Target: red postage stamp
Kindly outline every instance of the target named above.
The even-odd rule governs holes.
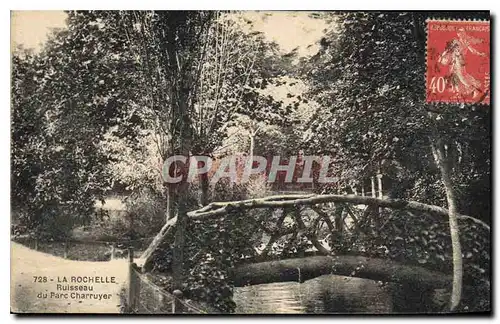
[[[490,104],[490,21],[427,20],[427,48],[426,101],[433,103],[475,103]]]

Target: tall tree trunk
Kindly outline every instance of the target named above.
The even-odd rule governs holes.
[[[248,154],[247,159],[245,163],[245,169],[247,169],[251,170],[251,169],[253,165],[253,161],[255,142],[255,132],[252,130],[250,133],[249,137],[250,141],[250,145]]]
[[[182,290],[182,284],[184,276],[184,271],[183,267],[184,259],[185,231],[187,223],[187,211],[185,203],[186,199],[179,199],[177,211],[177,221],[175,230],[175,236],[173,248],[173,254],[172,271],[173,275],[174,289]],[[188,185],[187,181],[179,185],[179,196],[184,198],[187,193]]]
[[[462,292],[462,283],[463,271],[461,249],[459,237],[459,231],[457,221],[457,214],[455,200],[449,167],[446,161],[444,151],[440,137],[437,131],[437,127],[434,123],[431,129],[434,138],[430,138],[432,152],[436,163],[440,171],[443,184],[445,188],[447,199],[449,219],[450,233],[452,244],[453,266],[453,276],[452,293],[450,301],[450,310],[453,311],[458,305],[460,301]],[[412,14],[414,29],[414,36],[420,48],[426,49],[425,36],[425,30],[422,29],[421,18],[415,13]],[[425,50],[418,51],[421,65],[426,63]],[[436,120],[430,111],[427,109],[429,118],[434,122]]]
[[[209,175],[210,169],[205,173],[198,174],[198,182],[199,186],[198,193],[198,203],[202,206],[206,206],[209,202],[209,191],[210,187],[209,180]],[[206,147],[199,144],[200,143],[195,143],[196,139],[193,139],[193,146],[196,145],[196,147],[193,147],[192,156],[206,156]],[[206,165],[200,166],[200,161],[197,161],[197,166],[198,168],[202,167],[206,167]],[[206,161],[202,162],[206,164]]]
[[[255,135],[253,132],[250,136],[250,143],[249,156],[251,162],[254,155],[255,141]]]
[[[189,120],[186,118],[187,110],[186,100],[181,96],[176,108],[178,109],[177,114],[181,123],[181,125],[178,130],[178,136],[177,143],[179,144],[179,148],[177,154],[185,156],[186,160],[183,173],[186,178],[174,186],[173,197],[175,197],[177,221],[175,231],[175,237],[173,249],[172,264],[172,269],[174,289],[182,290],[182,285],[184,277],[184,271],[183,267],[184,261],[185,231],[187,223],[187,206],[186,204],[189,193],[189,183],[187,180],[187,170],[189,170],[190,157],[191,137],[189,130]]]
[[[204,173],[199,176],[200,186],[200,203],[202,206],[206,206],[208,204],[209,200],[209,181],[208,174]]]
[[[335,203],[334,215],[335,231],[335,235],[332,239],[332,244],[337,252],[341,251],[344,233],[343,218],[344,205],[340,203]]]
[[[443,144],[439,138],[431,143],[431,146],[434,158],[441,174],[441,178],[445,188],[449,214],[449,221],[450,233],[452,244],[453,268],[453,278],[452,291],[450,303],[450,311],[453,311],[460,303],[462,291],[463,266],[462,261],[462,256],[458,224],[457,219],[456,202],[451,179],[450,169],[445,156]]]
[[[173,189],[171,184],[165,184],[166,200],[166,222],[167,222],[175,216],[175,199],[174,195],[175,193]]]
[[[170,183],[165,183],[166,203],[166,223],[171,219],[175,217],[176,211],[176,184]],[[174,148],[174,144],[171,140],[168,144],[167,153],[165,160],[169,157],[175,155]],[[169,171],[170,176],[175,176],[177,172],[177,164],[169,165],[168,173]],[[172,138],[172,131],[170,131],[170,138]]]

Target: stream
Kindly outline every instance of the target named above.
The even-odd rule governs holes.
[[[429,304],[419,293],[409,297],[406,291],[402,291],[395,285],[384,285],[372,280],[332,275],[325,275],[302,283],[294,282],[284,282],[249,286],[235,288],[233,297],[236,304],[236,313],[243,313],[247,314],[256,313],[265,314],[278,313],[282,314],[291,313],[322,314],[329,313],[348,314],[359,313],[382,314],[402,312],[408,312],[413,313],[431,311]]]

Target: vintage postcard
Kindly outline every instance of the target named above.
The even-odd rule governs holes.
[[[12,313],[159,314],[491,314],[491,53],[489,12],[321,11],[11,11],[11,261],[10,308]]]

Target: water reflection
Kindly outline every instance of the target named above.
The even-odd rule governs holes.
[[[330,275],[325,275],[303,283],[291,282],[266,284],[235,288],[234,299],[237,305],[236,313],[316,313],[388,313],[392,312],[392,298],[387,288],[381,288],[375,281],[364,279]]]

